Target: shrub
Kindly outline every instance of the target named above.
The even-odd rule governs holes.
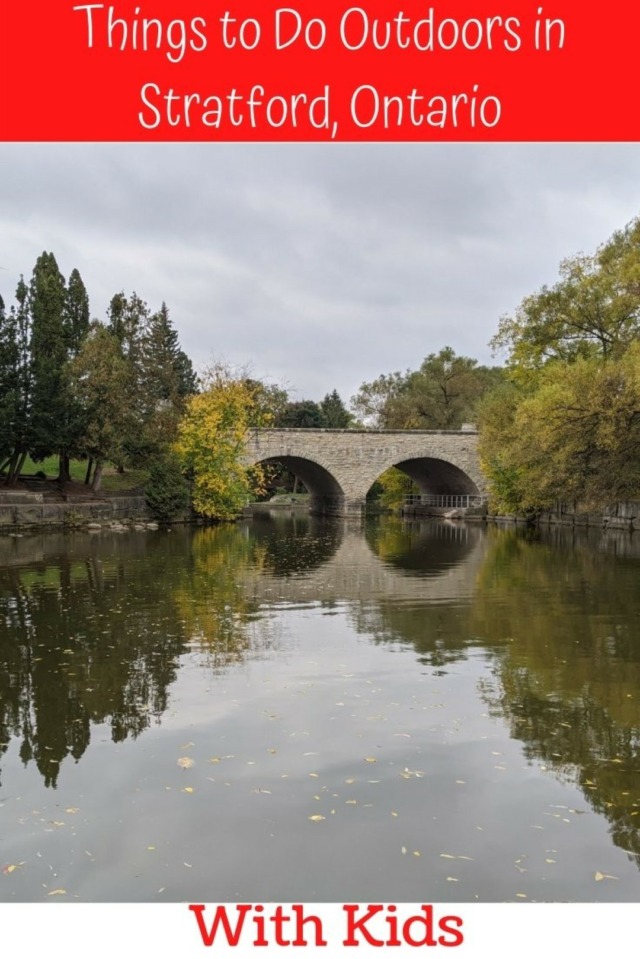
[[[152,462],[149,472],[149,478],[145,486],[145,495],[147,504],[155,519],[164,522],[169,522],[189,507],[190,499],[189,489],[178,462],[174,457],[169,456]]]

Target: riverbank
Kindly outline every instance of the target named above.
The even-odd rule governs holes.
[[[25,492],[3,491],[0,495],[0,533],[33,528],[70,528],[108,525],[118,523],[147,523],[153,520],[143,493],[120,494],[86,495],[63,494],[56,500],[48,498],[44,492]]]
[[[488,513],[486,517],[488,522],[499,523],[516,523],[540,526],[569,526],[607,530],[607,529],[631,532],[640,531],[640,501],[629,501],[615,504],[598,510],[586,511],[573,504],[558,504],[554,510],[539,513],[534,516],[510,515],[493,515]]]

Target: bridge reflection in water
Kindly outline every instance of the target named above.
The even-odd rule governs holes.
[[[150,532],[50,534],[0,539],[0,747],[3,813],[21,827],[5,830],[4,862],[17,864],[5,887],[18,900],[42,899],[51,888],[51,862],[72,895],[97,900],[147,900],[164,888],[174,901],[195,901],[203,887],[218,901],[352,898],[369,901],[412,901],[416,896],[504,901],[520,890],[532,899],[638,901],[640,735],[639,548],[633,538],[563,530],[533,533],[430,521],[371,520],[364,523],[272,514],[232,526]],[[593,884],[596,870],[619,878]],[[514,861],[525,862],[514,888]]]

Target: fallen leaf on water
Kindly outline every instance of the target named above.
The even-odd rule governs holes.
[[[66,895],[66,890],[61,888],[53,890],[47,894],[48,896],[65,895]]]
[[[616,877],[612,875],[603,873],[598,871],[594,875],[595,881],[601,881],[607,879],[618,880],[619,877]]]
[[[364,761],[368,763],[376,763],[377,761],[378,760],[374,757],[365,757]]]
[[[70,807],[65,810],[66,812],[70,814],[74,814],[80,811],[78,807]]]
[[[312,821],[317,822],[325,820],[326,817],[322,815],[314,815],[307,817]]]
[[[11,864],[4,866],[2,869],[3,874],[10,874],[18,868],[18,864]]]
[[[194,788],[192,787],[186,787],[181,791],[188,793],[192,793],[194,792]]]
[[[192,768],[195,764],[193,759],[189,757],[180,757],[177,761],[178,766],[184,769]]]
[[[404,845],[403,847],[402,845],[401,850],[402,855],[406,855],[407,853],[407,849]]]

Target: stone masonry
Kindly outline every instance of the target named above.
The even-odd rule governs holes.
[[[363,509],[367,492],[382,473],[394,465],[410,476],[424,493],[448,493],[477,494],[486,491],[477,450],[478,437],[476,431],[407,431],[373,430],[256,429],[249,432],[244,459],[246,465],[270,462],[279,462],[299,477],[311,493],[311,512],[344,515],[359,514]]]

